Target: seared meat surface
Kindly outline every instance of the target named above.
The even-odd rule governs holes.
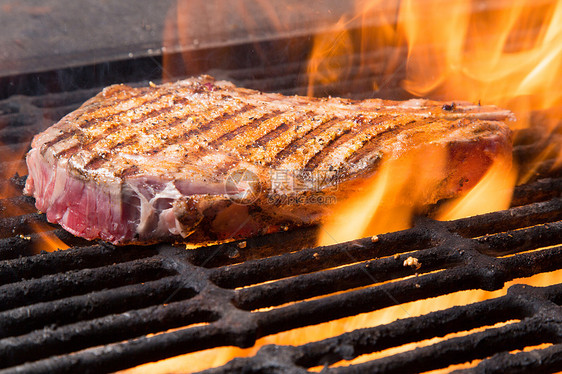
[[[165,240],[210,241],[244,237],[276,231],[292,226],[318,223],[333,207],[319,199],[311,204],[309,197],[335,196],[342,199],[360,183],[375,173],[382,159],[398,157],[408,150],[430,145],[448,150],[450,171],[439,188],[431,193],[428,201],[455,196],[475,184],[497,157],[509,157],[511,150],[509,128],[502,122],[511,116],[509,111],[469,104],[447,105],[443,103],[419,99],[402,102],[386,101],[376,99],[360,101],[336,98],[315,98],[265,93],[237,87],[230,83],[202,76],[173,83],[137,88],[121,85],[110,86],[34,138],[27,160],[29,172],[25,193],[35,196],[37,209],[46,212],[49,222],[58,223],[73,234],[90,239],[100,238],[117,244],[148,243]]]

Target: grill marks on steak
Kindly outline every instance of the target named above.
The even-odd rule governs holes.
[[[76,151],[89,153],[92,157],[82,166],[87,170],[95,170],[108,165],[113,166],[114,157],[120,152],[128,154],[154,154],[183,140],[188,148],[202,146],[224,152],[237,152],[249,162],[286,169],[303,168],[308,165],[313,166],[312,158],[321,153],[321,159],[330,160],[332,155],[341,155],[342,148],[349,151],[349,145],[337,140],[354,130],[352,136],[367,141],[397,125],[394,116],[382,114],[366,121],[350,113],[339,113],[320,121],[314,120],[301,124],[305,116],[314,117],[317,113],[300,114],[302,108],[292,109],[298,103],[292,103],[290,98],[260,95],[267,104],[282,100],[290,101],[282,108],[269,112],[270,108],[256,107],[228,94],[215,95],[212,91],[197,91],[190,99],[178,98],[173,89],[163,90],[160,95],[145,88],[142,95],[131,95],[126,102],[113,108],[104,106],[100,108],[94,105],[74,120],[78,122],[85,121],[80,127],[86,135],[76,137],[76,131],[72,131],[50,143],[49,147],[64,143],[73,147],[56,153],[54,157],[69,156]],[[291,122],[295,134],[280,145],[276,137],[265,138],[270,132]],[[260,139],[262,152],[248,152],[243,149],[250,148]],[[72,142],[66,141],[72,136],[76,139]],[[363,122],[363,126],[357,127],[358,122]],[[263,160],[259,153],[267,155]],[[357,146],[356,152],[363,147]],[[401,126],[400,131],[407,130]],[[126,108],[120,111],[115,108]],[[424,121],[423,117],[416,122]],[[349,157],[354,154],[347,152]]]
[[[510,155],[509,129],[501,122],[512,115],[507,111],[468,104],[456,104],[454,112],[441,109],[442,103],[423,100],[400,102],[377,100],[356,101],[336,98],[321,99],[261,93],[204,76],[161,86],[136,88],[121,85],[111,86],[50,128],[35,137],[27,160],[30,173],[25,192],[35,195],[38,208],[46,212],[50,221],[59,223],[73,233],[92,239],[100,237],[113,243],[148,242],[177,237],[188,237],[194,240],[213,240],[274,231],[283,225],[315,223],[329,210],[329,206],[308,205],[304,206],[270,204],[263,195],[251,206],[233,204],[225,190],[224,182],[234,170],[247,170],[256,175],[265,187],[271,186],[271,171],[278,170],[336,171],[343,179],[339,180],[340,190],[372,175],[382,157],[397,157],[406,149],[432,144],[450,149],[452,165],[459,170],[451,171],[452,184],[435,195],[441,198],[448,197],[475,183],[496,157]],[[301,193],[334,193],[329,180],[321,191],[305,191]],[[87,207],[83,208],[75,201],[87,201]],[[470,176],[470,183],[465,183],[466,175]],[[293,193],[284,189],[276,193]]]
[[[325,145],[325,148],[320,152],[316,153],[312,159],[306,165],[306,169],[313,169],[326,170],[332,168],[338,169],[351,157],[355,155],[357,157],[362,151],[366,143],[376,137],[381,137],[383,134],[388,133],[397,128],[395,119],[388,115],[384,115],[373,121],[366,121],[361,117],[353,119],[354,124],[347,132]],[[404,127],[400,130],[405,130],[408,124],[404,124]]]

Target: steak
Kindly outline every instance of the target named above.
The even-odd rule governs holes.
[[[26,159],[29,172],[24,193],[35,196],[37,208],[45,213],[49,222],[57,223],[73,234],[89,239],[99,238],[116,244],[143,243],[178,240],[200,242],[242,238],[320,222],[333,208],[326,197],[342,199],[377,172],[382,160],[399,157],[408,150],[430,145],[447,151],[447,174],[437,188],[428,195],[428,202],[455,196],[475,185],[496,158],[511,156],[510,130],[503,121],[512,117],[510,111],[466,103],[447,103],[418,99],[401,102],[373,99],[360,101],[338,98],[315,98],[258,92],[204,75],[172,83],[135,88],[124,85],[110,86],[34,138]]]

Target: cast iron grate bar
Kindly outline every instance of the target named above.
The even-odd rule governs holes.
[[[429,222],[422,226],[400,232],[380,235],[377,241],[365,239],[324,248],[309,249],[217,268],[206,268],[189,263],[189,251],[169,246],[150,247],[158,253],[130,261],[125,250],[122,261],[88,270],[88,261],[77,260],[66,273],[42,276],[32,271],[34,263],[68,261],[70,255],[81,258],[80,249],[39,255],[43,260],[34,260],[37,256],[8,261],[7,270],[14,261],[25,261],[32,268],[24,272],[33,279],[19,280],[20,274],[0,288],[4,316],[15,318],[4,325],[21,334],[0,339],[1,363],[6,368],[43,371],[49,368],[64,372],[75,370],[111,371],[177,354],[225,345],[251,346],[257,338],[278,332],[383,308],[395,304],[476,288],[491,290],[500,289],[507,280],[562,268],[562,246],[548,247],[561,237],[562,225],[560,221],[478,238],[465,238],[448,231],[451,222]],[[155,282],[170,290],[169,281],[183,290],[179,301],[161,303],[163,295],[154,299],[154,306],[139,308],[132,302],[127,312],[117,311],[106,315],[95,310],[83,320],[74,318],[51,327],[25,332],[21,329],[28,317],[21,305],[27,305],[34,310],[42,310],[47,299],[73,310],[72,300],[82,299],[99,300],[115,299],[129,284],[139,292],[141,288],[153,289]],[[432,245],[426,248],[406,247],[392,248],[394,239],[425,236]],[[310,264],[303,267],[307,273],[295,277],[292,271],[303,259],[294,253],[308,253],[311,257]],[[501,252],[497,245],[504,237],[524,244]],[[90,247],[84,255],[90,257],[97,252],[102,257],[108,256],[111,246]],[[410,256],[417,258],[422,265],[418,270],[403,266],[403,261]],[[346,261],[323,261],[332,253],[347,253]],[[288,302],[292,303],[265,311],[253,311],[264,306],[274,306]],[[261,269],[266,275],[245,275],[251,269]],[[502,254],[516,252],[508,256],[495,257],[485,252]],[[121,248],[114,248],[112,256],[119,257]],[[369,260],[359,260],[362,250]],[[331,267],[353,263],[335,270]],[[236,284],[229,283],[238,278],[244,279]],[[191,323],[207,323],[186,328]],[[31,318],[31,324],[40,325],[38,321]],[[348,291],[341,294],[331,294],[341,290]],[[322,266],[311,266],[317,260]],[[163,332],[150,337],[145,334]],[[387,279],[393,282],[378,285]],[[478,221],[480,217],[464,219]],[[312,300],[306,300],[314,296],[323,296]],[[310,254],[312,249],[321,255]]]
[[[556,344],[551,347],[512,354],[506,352],[496,354],[491,358],[481,362],[474,370],[469,369],[453,371],[453,374],[476,372],[497,373],[524,374],[532,372],[535,373],[541,372],[546,373],[555,373],[560,371],[562,366],[562,344]]]
[[[174,294],[174,300],[191,297],[195,295],[192,289],[182,288],[181,280],[176,277],[166,277],[153,281],[149,281],[142,284],[136,284],[123,286],[88,294],[68,297],[58,300],[27,305],[0,313],[0,338],[11,336],[19,336],[49,325],[61,325],[111,314],[126,312],[127,310],[140,309],[151,305],[170,301],[170,295]],[[184,291],[179,294],[178,289]]]
[[[561,344],[562,338],[560,331],[562,324],[562,283],[544,288],[538,288],[521,285],[511,286],[506,296],[473,304],[451,308],[417,317],[408,318],[371,328],[360,329],[342,335],[296,347],[271,345],[262,347],[255,356],[248,358],[237,358],[222,367],[204,372],[209,374],[228,373],[267,373],[276,372],[305,373],[311,367],[324,367],[323,373],[414,373],[445,368],[452,365],[485,358],[496,352],[500,354],[480,363],[476,370],[486,367],[486,372],[528,372],[532,369],[544,372],[553,372],[562,368]],[[454,337],[434,344],[386,357],[348,366],[334,367],[329,366],[342,361],[349,361],[362,355],[382,351],[389,348],[477,328],[485,326],[485,330],[459,337]],[[526,360],[505,358],[509,353],[501,353],[549,342],[554,345],[533,355],[525,355]],[[492,325],[511,320],[517,320],[496,328]]]

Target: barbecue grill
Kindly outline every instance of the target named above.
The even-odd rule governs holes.
[[[562,283],[541,287],[528,286],[522,278],[562,269],[562,170],[553,169],[556,154],[547,155],[538,167],[527,164],[545,149],[546,140],[538,127],[518,132],[513,157],[532,178],[516,188],[510,209],[451,221],[436,221],[423,216],[417,218],[413,228],[324,247],[314,247],[317,228],[303,228],[240,241],[189,249],[177,244],[116,247],[101,241],[89,242],[46,222],[45,215],[35,210],[33,198],[22,195],[26,171],[23,157],[32,136],[53,123],[101,90],[97,65],[85,65],[79,69],[53,70],[42,75],[47,81],[60,74],[93,76],[83,89],[52,92],[35,95],[7,94],[0,102],[0,142],[3,154],[12,155],[1,160],[0,171],[7,178],[0,185],[0,372],[111,372],[187,353],[225,346],[250,347],[261,337],[464,290],[500,290],[508,281],[519,280],[503,296],[364,328],[301,345],[266,345],[250,357],[237,358],[221,367],[209,369],[207,373],[302,373],[321,369],[328,373],[368,372],[397,373],[430,371],[477,360],[467,371],[504,372],[554,372],[562,369]],[[192,57],[206,62],[189,73],[209,73],[248,88],[292,94],[306,94],[305,61],[281,59],[276,52],[280,46],[305,51],[311,47],[310,37],[302,36],[202,49],[190,52]],[[313,87],[315,94],[367,98],[373,95],[370,85],[356,78]],[[163,62],[160,54],[106,63],[105,84],[113,82],[128,64],[152,70]],[[395,77],[376,96],[401,100],[411,96],[398,85],[405,71],[398,70]],[[263,55],[234,68],[210,58],[235,51],[238,56],[255,54],[256,49]],[[435,338],[439,341],[379,358],[354,361],[364,355]],[[59,238],[71,248],[52,252],[37,251],[44,242],[44,232]],[[368,72],[375,75],[385,51],[371,51],[365,56],[351,56],[375,67]],[[34,81],[32,73],[10,78],[18,84],[15,93],[27,92]],[[420,267],[403,266],[409,257],[417,259]],[[132,85],[149,84],[131,74]],[[167,58],[180,61],[183,54],[171,54]]]

